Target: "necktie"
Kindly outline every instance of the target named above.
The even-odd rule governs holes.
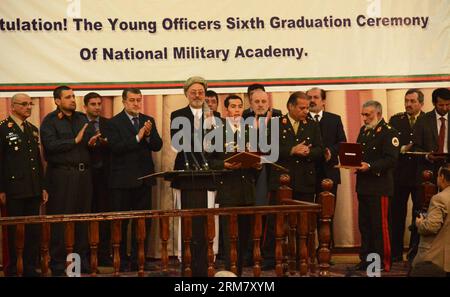
[[[438,141],[438,145],[439,145],[438,149],[438,153],[443,153],[444,151],[444,144],[446,132],[445,119],[444,117],[440,117],[441,124],[439,132]]]
[[[299,122],[298,121],[294,121],[293,126],[294,132],[296,135],[298,130],[299,124]]]
[[[97,120],[91,120],[91,124],[94,126],[95,130],[95,132],[99,131],[99,124]],[[133,122],[134,124],[134,119]]]
[[[26,122],[25,121],[21,123],[20,128],[22,131],[23,132],[25,132]]]
[[[194,127],[196,130],[200,128],[200,119],[199,112],[196,112],[194,116]]]
[[[319,122],[319,116],[317,113],[314,117],[315,121],[318,122]]]
[[[139,130],[139,122],[138,117],[133,117],[133,125],[135,129],[136,132],[140,131]]]
[[[414,117],[416,116],[410,116],[409,121],[411,128],[414,126],[416,118]]]

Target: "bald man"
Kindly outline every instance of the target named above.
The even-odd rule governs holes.
[[[30,117],[33,104],[32,100],[28,95],[19,93],[13,96],[11,102],[11,115],[0,123],[0,205],[6,206],[8,216],[21,216],[38,215],[41,201],[45,203],[49,197],[43,187],[43,172],[39,144],[39,129],[26,120]],[[35,269],[38,255],[39,239],[37,225],[31,224],[25,227],[25,245],[23,253],[23,276],[39,276]],[[6,276],[12,276],[21,275],[16,266],[17,259],[15,251],[15,226],[8,226],[8,233],[9,253],[10,257],[8,265],[4,269]]]

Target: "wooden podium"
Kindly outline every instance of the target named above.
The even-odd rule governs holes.
[[[230,170],[175,170],[171,171],[161,172],[142,177],[140,179],[151,177],[161,177],[168,180],[177,182],[177,186],[181,191],[181,209],[186,209],[207,208],[207,190],[215,190],[216,178],[223,174],[227,174],[233,172]],[[192,217],[192,237],[190,247],[192,258],[191,265],[192,277],[208,277],[206,226],[206,217],[200,216]],[[182,236],[182,275],[185,276],[185,261],[184,239]],[[182,225],[182,234],[184,234],[184,229],[186,226]]]

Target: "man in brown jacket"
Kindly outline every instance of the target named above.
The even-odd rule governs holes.
[[[413,262],[412,276],[421,276],[421,273],[416,270],[425,263],[437,266],[449,275],[450,271],[450,217],[448,214],[450,210],[450,164],[447,163],[438,170],[437,184],[442,191],[432,197],[428,211],[426,216],[420,215],[416,220],[416,224],[420,237],[420,241],[417,255]]]

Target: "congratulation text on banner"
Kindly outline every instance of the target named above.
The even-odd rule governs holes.
[[[416,82],[450,81],[450,0],[348,0],[344,1],[326,0],[317,1],[303,0],[275,1],[245,0],[194,0],[190,1],[176,0],[137,0],[133,1],[113,0],[90,1],[84,0],[2,0],[0,8],[0,54],[2,58],[0,65],[0,90],[27,89],[45,89],[52,84],[65,83],[98,89],[121,87],[128,84],[138,84],[145,88],[172,88],[191,75],[202,75],[219,86],[239,86],[251,80],[265,81],[270,85]]]

